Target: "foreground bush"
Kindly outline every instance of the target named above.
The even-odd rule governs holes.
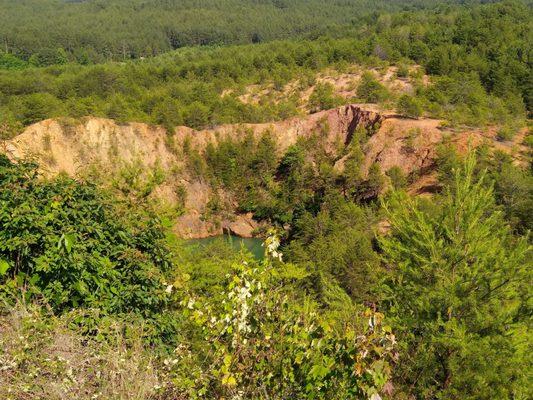
[[[269,257],[259,265],[246,261],[234,265],[234,272],[228,276],[225,290],[216,301],[199,298],[190,293],[182,302],[191,319],[199,328],[206,345],[198,352],[198,347],[181,345],[175,351],[176,357],[169,362],[169,375],[174,377],[175,384],[167,387],[168,393],[174,396],[185,395],[189,398],[274,399],[378,399],[391,374],[391,362],[395,357],[395,337],[388,326],[383,324],[383,315],[369,311],[353,313],[350,321],[341,326],[323,315],[309,300],[300,302],[290,290],[290,285],[283,285],[284,281],[297,279],[303,273],[293,266],[280,263],[281,255],[278,251],[279,241],[275,236],[270,236],[265,243]]]
[[[104,315],[130,315],[134,318],[158,319],[153,328],[159,332],[157,338],[169,322],[161,315],[168,301],[164,277],[170,266],[168,251],[163,243],[164,235],[156,220],[127,206],[108,196],[94,186],[63,177],[50,180],[40,179],[35,165],[27,163],[12,164],[6,157],[0,156],[0,294],[14,295],[23,287],[26,300],[43,299],[56,312],[62,312],[77,307],[98,309]]]
[[[298,280],[302,273],[297,267],[280,262],[279,242],[272,236],[266,243],[270,255],[278,260],[267,259],[259,264],[245,257],[234,265],[232,273],[227,275],[222,293],[204,297],[195,292],[184,279],[178,279],[166,290],[181,300],[182,306],[171,313],[176,317],[182,316],[178,343],[173,352],[166,352],[143,341],[145,326],[116,317],[100,318],[97,328],[103,335],[88,334],[79,328],[79,319],[89,316],[92,310],[76,309],[56,316],[41,307],[20,304],[0,308],[0,394],[4,399],[38,398],[46,400],[70,398],[87,399],[250,399],[345,399],[349,398],[378,399],[389,379],[395,354],[395,337],[388,326],[383,324],[383,315],[369,310],[354,312],[347,324],[337,324],[333,319],[320,314],[312,302],[299,300],[290,290],[290,281]]]

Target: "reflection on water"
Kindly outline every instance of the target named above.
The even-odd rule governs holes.
[[[213,242],[219,240],[223,240],[227,242],[236,250],[240,250],[242,246],[247,250],[258,260],[264,259],[264,247],[262,247],[263,240],[258,238],[243,238],[231,235],[220,235],[211,237],[198,239],[191,239],[186,241],[186,244],[204,246],[208,245]]]

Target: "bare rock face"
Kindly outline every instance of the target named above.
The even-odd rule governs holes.
[[[390,117],[384,119],[380,128],[367,142],[364,149],[365,155],[364,169],[366,172],[372,163],[378,163],[384,172],[395,166],[399,167],[406,175],[416,171],[424,171],[432,167],[436,154],[436,145],[442,141],[442,133],[439,128],[440,120],[426,119],[415,120],[407,118]]]
[[[340,146],[345,146],[350,140],[357,126],[379,126],[383,116],[372,110],[368,110],[358,105],[348,105],[334,109],[322,111],[302,117],[294,117],[283,121],[257,124],[228,124],[209,129],[197,131],[187,127],[177,127],[175,131],[175,141],[181,145],[187,142],[198,149],[204,149],[208,143],[216,144],[228,137],[237,137],[246,133],[251,132],[258,137],[268,131],[277,143],[278,153],[283,154],[288,147],[293,144],[301,137],[309,137],[313,134],[321,131],[325,132],[327,150],[334,151]]]
[[[253,213],[248,213],[246,214],[242,214],[236,215],[233,219],[228,221],[224,221],[222,225],[222,231],[225,233],[229,233],[236,236],[243,237],[251,237],[254,235],[254,231],[260,226],[253,218]]]
[[[382,120],[382,115],[353,104],[335,109],[323,111],[301,118],[297,117],[278,122],[261,124],[242,124],[224,125],[209,129],[197,131],[187,127],[177,127],[170,143],[168,135],[163,128],[140,123],[119,124],[109,119],[87,117],[74,124],[61,120],[49,119],[30,126],[20,135],[5,144],[7,155],[14,160],[30,158],[37,161],[44,176],[51,176],[61,173],[80,178],[89,175],[91,170],[110,180],[125,169],[139,168],[139,175],[159,168],[168,177],[154,189],[152,195],[171,205],[179,202],[178,189],[185,191],[184,205],[185,213],[177,218],[174,228],[177,234],[185,238],[197,238],[221,234],[225,231],[244,237],[252,236],[258,225],[251,214],[239,214],[235,212],[219,218],[208,218],[208,202],[213,195],[211,187],[200,179],[191,177],[186,168],[186,155],[183,150],[186,143],[201,152],[210,143],[216,144],[228,137],[236,138],[249,132],[259,136],[268,131],[276,142],[279,156],[301,137],[308,137],[322,131],[325,149],[332,154],[349,143],[356,128],[362,126],[377,129]],[[232,201],[228,193],[216,193],[230,205]]]
[[[110,170],[116,170],[119,164],[129,163],[139,160],[147,167],[153,167],[157,163],[163,168],[168,168],[176,162],[176,158],[165,145],[166,134],[164,129],[140,123],[132,123],[125,125],[120,125],[111,120],[100,118],[85,118],[81,123],[74,126],[66,125],[58,120],[48,119],[30,126],[20,135],[8,142],[6,147],[8,156],[13,159],[32,158],[36,160],[44,173],[52,175],[63,172],[71,176],[77,176],[79,172],[91,165],[99,164]]]
[[[259,226],[251,214],[238,214],[231,194],[220,191],[215,194],[209,184],[194,176],[188,171],[186,145],[194,148],[201,153],[209,143],[217,144],[225,138],[237,138],[250,132],[258,137],[268,131],[276,144],[279,157],[300,138],[308,138],[319,133],[324,151],[338,158],[334,168],[342,172],[354,132],[361,126],[371,134],[363,149],[365,156],[362,169],[363,176],[373,163],[378,163],[383,173],[396,165],[406,174],[417,172],[421,184],[413,183],[414,193],[422,193],[435,182],[431,173],[436,155],[436,145],[442,141],[445,132],[439,128],[441,121],[433,119],[411,119],[381,112],[368,105],[353,104],[337,108],[273,123],[224,125],[199,131],[186,127],[177,127],[173,136],[169,136],[163,128],[140,123],[119,124],[109,119],[87,117],[74,124],[58,120],[46,120],[30,126],[21,134],[4,144],[8,157],[14,160],[30,158],[38,162],[42,173],[47,177],[62,173],[83,179],[91,170],[110,180],[126,168],[133,174],[142,175],[162,171],[165,177],[152,192],[153,196],[171,205],[183,202],[185,212],[175,222],[175,233],[186,238],[200,238],[229,232],[244,237],[252,236]],[[209,217],[208,203],[214,194],[228,205],[228,214],[214,218]],[[466,140],[480,143],[487,138],[478,131],[453,136],[459,148],[465,147]]]

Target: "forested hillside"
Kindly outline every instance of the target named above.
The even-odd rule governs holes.
[[[533,16],[529,1],[344,1],[286,0],[228,1],[120,0],[106,1],[0,0],[0,327],[0,399],[180,400],[207,399],[525,400],[533,397],[531,323],[533,179],[531,117],[533,110],[532,34]],[[236,236],[262,241],[262,254],[251,254]]]
[[[46,65],[75,59],[80,62],[96,62],[153,56],[176,48],[193,45],[251,43],[290,38],[315,37],[322,34],[337,34],[341,31],[374,23],[380,12],[432,8],[460,2],[456,1],[415,0],[373,1],[363,0],[345,1],[289,0],[225,0],[221,1],[213,0],[190,1],[174,0],[143,1],[139,0],[86,1],[50,0],[29,0],[21,1],[1,0],[0,5],[0,41],[3,50],[25,60],[33,56],[31,61],[39,65]]]
[[[46,118],[63,116],[78,117],[88,115],[105,116],[123,121],[141,121],[164,125],[170,129],[177,125],[200,127],[235,122],[260,122],[285,118],[298,114],[299,98],[292,96],[283,96],[281,101],[273,102],[267,95],[254,104],[243,103],[238,96],[250,85],[273,85],[271,93],[294,81],[303,89],[315,86],[315,73],[328,67],[341,71],[349,70],[350,65],[358,64],[368,68],[384,68],[392,62],[400,67],[400,77],[409,76],[408,65],[420,64],[435,77],[427,87],[413,76],[414,88],[409,94],[415,99],[403,99],[402,108],[414,104],[416,114],[426,113],[432,116],[449,119],[451,123],[476,125],[492,122],[504,122],[532,110],[532,94],[530,60],[531,46],[531,9],[518,1],[466,9],[452,8],[442,12],[403,13],[378,17],[375,24],[366,26],[361,34],[353,38],[274,42],[268,44],[215,48],[188,48],[151,59],[125,63],[112,63],[88,67],[71,64],[46,68],[24,68],[20,71],[0,71],[0,111],[9,125],[4,131],[18,132],[21,127]],[[368,77],[352,100],[363,102],[384,103],[389,108],[400,100],[398,94],[390,93]],[[334,97],[318,85],[315,100],[319,102],[319,108],[336,103]]]

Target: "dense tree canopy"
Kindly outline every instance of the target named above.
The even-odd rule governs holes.
[[[106,116],[121,121],[141,121],[164,125],[170,129],[178,124],[199,127],[232,122],[258,122],[286,118],[298,112],[296,99],[287,97],[278,102],[243,103],[238,96],[248,84],[271,84],[279,88],[290,81],[329,67],[338,68],[351,64],[378,66],[390,63],[404,66],[407,60],[421,64],[432,74],[438,75],[430,86],[416,85],[416,98],[404,97],[397,105],[409,115],[418,116],[423,112],[461,124],[477,125],[489,122],[504,123],[531,110],[531,68],[529,57],[531,50],[531,13],[529,7],[519,2],[506,2],[475,7],[466,10],[454,7],[440,12],[429,11],[387,14],[380,17],[371,17],[354,31],[345,31],[340,39],[324,38],[307,41],[286,41],[255,45],[222,47],[186,48],[150,59],[90,66],[59,62],[47,68],[26,68],[27,63],[7,53],[0,56],[0,79],[0,115],[13,133],[24,126],[49,117],[69,116],[75,118],[87,115]],[[366,73],[358,88],[358,101],[378,102],[391,100],[391,93]],[[309,106],[314,111],[335,106],[339,100],[326,84],[314,87]]]
[[[253,43],[277,39],[313,36],[326,33],[334,27],[359,25],[362,17],[382,11],[409,10],[436,6],[444,2],[435,0],[355,1],[281,0],[203,0],[199,1],[163,0],[146,2],[142,0],[82,1],[54,0],[31,0],[21,1],[1,0],[0,5],[0,44],[3,50],[38,65],[47,65],[65,62],[65,57],[83,62],[100,62],[105,60],[147,57],[185,46],[215,44]],[[449,0],[445,4],[458,2]]]

